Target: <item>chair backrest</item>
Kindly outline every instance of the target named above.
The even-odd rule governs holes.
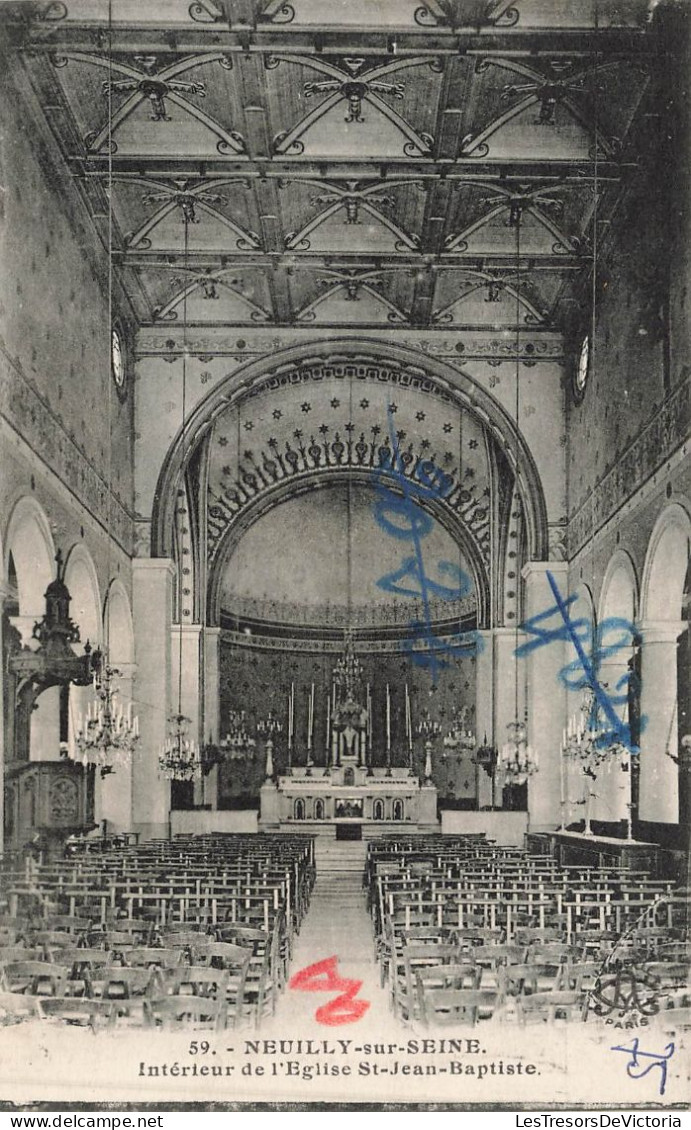
[[[203,942],[192,946],[192,954],[193,964],[207,964],[218,963],[221,968],[234,965],[243,964],[252,954],[252,949],[229,942]]]
[[[691,1030],[691,1006],[679,1007],[663,1010],[656,1016],[656,1023],[663,1031],[672,1033],[683,1032]]]
[[[527,947],[513,944],[499,944],[495,945],[482,945],[473,949],[473,957],[476,962],[489,965],[493,967],[507,963],[518,964],[525,961]]]
[[[164,976],[164,984],[165,992],[169,995],[182,995],[185,990],[196,996],[216,996],[221,999],[225,999],[230,977],[230,971],[207,966],[179,966],[175,969],[168,971]]]
[[[103,971],[102,978],[103,984],[102,995],[103,999],[117,1000],[151,995],[160,992],[162,983],[159,971],[148,967],[140,967],[136,968],[119,966],[110,966]]]
[[[224,1001],[213,997],[183,994],[163,997],[150,1002],[151,1013],[155,1020],[159,1020],[165,1029],[185,1028],[189,1027],[219,1029],[225,1026],[226,1005]]]
[[[165,968],[173,968],[179,963],[183,955],[182,949],[150,947],[134,947],[125,952],[126,961],[129,966],[143,966]]]
[[[0,991],[0,1022],[12,1022],[31,1017],[39,1019],[43,1017],[40,998],[23,993],[7,992]]]
[[[60,996],[64,991],[64,985],[69,973],[69,968],[46,961],[19,961],[12,962],[5,966],[3,979],[7,990],[11,992],[23,992],[36,996]]]
[[[584,1012],[583,993],[568,990],[540,992],[529,995],[519,995],[516,999],[516,1012],[519,1023],[524,1024],[532,1016],[541,1020],[554,1021],[557,1017],[567,1020],[579,1020],[583,1018]]]
[[[482,1014],[490,1017],[498,1004],[498,996],[497,991],[464,989],[431,989],[423,991],[422,998],[423,1022],[428,1025],[446,1025],[475,1024]]]

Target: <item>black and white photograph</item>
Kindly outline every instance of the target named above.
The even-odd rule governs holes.
[[[681,1127],[691,1075],[691,0],[22,0],[0,3],[0,774],[0,1111],[155,1104],[159,1110],[223,1109],[652,1110]]]

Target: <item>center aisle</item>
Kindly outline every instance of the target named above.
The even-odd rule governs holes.
[[[310,966],[334,957],[338,959],[336,971],[340,978],[363,982],[354,998],[356,1012],[361,1006],[356,1002],[365,1001],[370,1005],[358,1020],[334,1025],[315,1019],[315,1012],[343,993],[343,989],[308,991],[286,987],[280,996],[275,1017],[261,1028],[283,1037],[290,1036],[359,1038],[371,1033],[381,1034],[399,1029],[389,1008],[387,990],[381,988],[379,968],[375,961],[372,922],[366,906],[366,895],[362,883],[366,853],[365,842],[338,842],[316,838],[315,849],[317,874],[309,908],[300,933],[295,939],[290,974],[291,979]],[[318,979],[323,982],[328,973],[322,973]]]

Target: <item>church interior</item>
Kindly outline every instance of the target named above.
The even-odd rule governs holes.
[[[269,1025],[290,1016],[305,970],[348,943],[356,972],[389,1025],[481,1024],[497,1015],[597,1022],[602,968],[643,959],[656,969],[659,1014],[670,1031],[691,1027],[689,836],[691,753],[691,404],[690,7],[667,0],[27,0],[1,6],[2,276],[0,280],[2,661],[0,928],[0,1015],[110,1025]],[[356,1021],[368,1007],[350,990],[322,1010],[321,1023]]]

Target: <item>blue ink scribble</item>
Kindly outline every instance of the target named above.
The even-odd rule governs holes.
[[[433,684],[437,682],[439,669],[449,666],[450,659],[476,653],[483,645],[482,637],[475,631],[461,633],[441,640],[434,631],[430,602],[431,598],[456,602],[473,591],[472,579],[456,564],[445,560],[436,562],[437,581],[426,570],[421,541],[434,529],[434,518],[421,507],[420,502],[446,497],[454,487],[453,479],[430,460],[421,461],[411,474],[406,474],[406,462],[400,451],[389,412],[391,452],[382,458],[382,465],[375,475],[377,497],[374,508],[374,517],[381,528],[391,537],[410,544],[414,552],[403,559],[399,568],[381,577],[377,582],[378,587],[394,594],[422,599],[423,618],[410,623],[411,635],[401,646],[413,662],[431,670]]]
[[[630,1047],[615,1046],[610,1049],[621,1052],[632,1056],[626,1067],[628,1076],[633,1079],[643,1079],[654,1067],[659,1067],[661,1071],[659,1091],[659,1095],[664,1095],[666,1084],[668,1063],[675,1050],[674,1042],[666,1045],[664,1053],[652,1053],[641,1051],[639,1047],[639,1039],[635,1038]],[[646,1065],[640,1062],[641,1058],[653,1061]],[[634,1070],[639,1070],[639,1074],[633,1074]]]
[[[615,744],[623,746],[632,754],[640,753],[639,748],[632,742],[630,724],[619,718],[614,707],[628,704],[628,689],[631,678],[630,670],[620,677],[611,693],[600,681],[597,674],[601,664],[624,648],[630,646],[637,633],[635,626],[625,619],[614,617],[607,618],[599,625],[594,640],[591,622],[583,617],[571,618],[570,607],[579,598],[575,595],[565,598],[560,594],[557,583],[552,573],[548,571],[547,577],[555,599],[554,605],[525,621],[521,627],[531,638],[516,648],[515,654],[519,659],[552,642],[563,641],[571,643],[578,657],[559,670],[559,679],[568,690],[576,691],[588,688],[594,693],[589,724],[597,733],[596,743],[599,748],[607,748]],[[545,627],[545,622],[558,615],[560,619],[558,627]],[[606,646],[604,642],[613,633],[617,634],[615,640]],[[600,715],[609,723],[604,727],[597,724]],[[641,716],[638,726],[642,732],[646,719]],[[590,645],[590,656],[584,645]]]

